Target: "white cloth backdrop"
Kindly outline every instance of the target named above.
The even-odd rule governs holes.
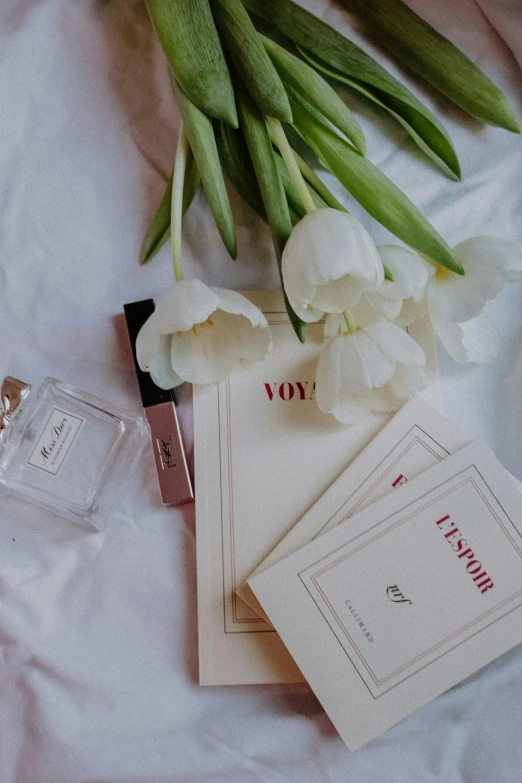
[[[522,649],[516,649],[355,754],[347,751],[307,686],[201,689],[197,684],[194,510],[164,510],[159,501],[151,453],[147,454],[131,492],[124,497],[107,534],[92,534],[0,492],[0,782],[5,783],[342,783],[347,781],[476,783],[519,782],[522,762]],[[48,373],[138,411],[137,388],[119,314],[125,302],[160,294],[172,282],[168,250],[143,270],[137,264],[140,245],[171,168],[179,118],[169,91],[165,63],[151,31],[143,0],[1,0],[0,11],[0,371],[37,382]],[[402,130],[368,106],[352,100],[366,132],[370,157],[413,199],[451,243],[484,233],[522,239],[522,138],[478,124],[376,54],[443,118],[456,144],[465,171],[463,184],[450,182],[422,157]],[[485,437],[509,470],[522,479],[522,347],[521,284],[511,284],[492,313],[505,335],[501,355],[488,367],[457,367],[439,350],[443,412],[472,435]],[[412,4],[450,36],[504,89],[522,117],[522,0],[411,0]],[[185,229],[185,271],[210,283],[239,288],[278,287],[269,233],[236,198],[240,259],[235,265],[227,258],[201,193],[190,210]],[[359,41],[340,6],[320,0],[301,0],[305,6]],[[339,189],[338,193],[382,243],[392,239]],[[181,408],[189,450],[191,442],[190,401],[187,390]]]

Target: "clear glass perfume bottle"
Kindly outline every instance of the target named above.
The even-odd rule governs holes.
[[[109,408],[99,399],[48,377],[39,389],[32,390],[31,386],[9,376],[3,382],[1,389],[0,428],[0,481],[13,492],[71,519],[102,529],[117,497],[117,490],[121,493],[121,482],[130,475],[147,441],[147,428],[142,418],[115,408]]]

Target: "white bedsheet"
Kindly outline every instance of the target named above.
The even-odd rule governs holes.
[[[354,781],[397,783],[516,783],[522,767],[522,650],[518,648],[353,755],[346,749],[307,686],[201,689],[196,683],[197,648],[193,509],[167,510],[160,506],[151,453],[147,454],[133,489],[123,500],[106,534],[93,534],[0,492],[0,783],[343,783]],[[138,411],[141,406],[119,314],[124,302],[158,295],[172,282],[168,250],[143,270],[136,264],[143,236],[172,165],[178,121],[161,52],[152,35],[143,0],[2,0],[0,7],[0,370],[37,383],[48,373]],[[462,184],[450,182],[417,152],[402,130],[369,107],[354,102],[367,134],[370,158],[401,186],[453,244],[471,235],[488,233],[522,239],[522,138],[471,121],[428,89],[403,76],[446,123],[459,151],[465,176]],[[512,284],[493,311],[505,337],[501,356],[489,367],[459,367],[439,351],[443,409],[463,430],[485,437],[509,470],[522,479],[522,351],[521,284]],[[501,85],[522,117],[522,0],[411,0]],[[278,287],[268,231],[235,199],[240,255],[236,265],[227,259],[201,193],[185,221],[186,275],[202,275],[207,282],[239,288]],[[348,32],[348,16],[333,2],[302,0],[304,5]],[[382,244],[392,237],[343,196]],[[187,440],[191,444],[189,391],[180,404]]]

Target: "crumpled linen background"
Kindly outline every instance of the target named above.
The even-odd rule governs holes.
[[[316,783],[376,782],[513,783],[520,780],[522,713],[522,649],[516,649],[356,753],[348,752],[307,686],[250,687],[205,689],[198,687],[193,509],[169,510],[160,506],[151,452],[147,452],[131,491],[124,496],[106,534],[91,533],[0,492],[0,782],[7,783]],[[139,412],[137,388],[119,312],[124,302],[159,295],[172,282],[168,250],[146,268],[137,267],[139,248],[173,162],[178,117],[168,86],[166,66],[151,31],[143,0],[3,0],[0,9],[0,278],[1,371],[35,382],[50,374]],[[484,233],[522,239],[522,138],[476,123],[377,53],[377,58],[407,82],[444,120],[458,148],[465,176],[462,184],[450,182],[422,157],[400,128],[365,104],[352,100],[366,132],[371,159],[402,187],[452,243]],[[458,367],[440,350],[442,410],[468,433],[485,437],[508,469],[522,479],[522,355],[521,284],[511,284],[491,312],[505,339],[500,357],[488,367]],[[522,117],[522,3],[518,0],[409,0],[422,13],[455,41],[503,88]],[[188,214],[185,231],[185,273],[234,288],[271,288],[278,284],[268,232],[236,198],[240,259],[235,265],[226,256],[201,193]],[[349,27],[349,16],[334,2],[300,0],[303,4],[358,41],[365,40]],[[373,233],[377,242],[394,241],[339,188],[337,192]],[[191,450],[190,391],[184,390],[179,404],[190,454]]]

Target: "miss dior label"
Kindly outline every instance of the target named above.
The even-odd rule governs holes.
[[[27,461],[29,465],[56,476],[62,466],[74,443],[86,419],[71,414],[57,407],[53,407],[49,416],[37,439],[34,447]]]

